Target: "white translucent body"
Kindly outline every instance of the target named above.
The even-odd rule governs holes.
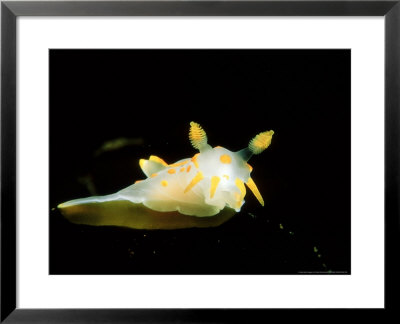
[[[127,200],[133,203],[143,203],[146,207],[160,212],[177,211],[183,214],[201,217],[217,215],[224,207],[229,207],[239,211],[244,202],[244,186],[238,186],[238,179],[242,184],[247,182],[250,176],[250,169],[246,162],[239,154],[220,147],[211,148],[208,144],[201,152],[191,159],[184,159],[167,166],[155,161],[146,161],[142,168],[148,178],[132,185],[114,194],[103,196],[97,196],[73,200],[63,204],[59,207],[66,207],[78,204],[102,202],[113,200]],[[219,181],[212,194],[212,177],[218,177]],[[189,185],[195,177],[199,178],[200,171],[202,178],[192,186]]]

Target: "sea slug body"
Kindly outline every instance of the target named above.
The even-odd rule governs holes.
[[[235,152],[219,146],[213,148],[209,145],[206,133],[198,123],[190,122],[189,138],[192,146],[199,151],[193,157],[183,159],[171,164],[166,163],[163,159],[153,155],[148,159],[140,159],[139,164],[147,179],[139,180],[130,186],[114,194],[77,199],[62,203],[58,207],[62,214],[72,222],[77,223],[95,225],[109,225],[124,226],[141,229],[172,229],[194,227],[218,226],[240,210],[243,204],[247,186],[253,193],[260,203],[264,206],[264,201],[254,181],[250,176],[252,168],[247,162],[253,154],[259,154],[269,146],[274,132],[270,130],[256,135],[245,149]]]

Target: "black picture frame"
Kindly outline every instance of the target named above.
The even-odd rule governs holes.
[[[16,19],[20,16],[380,16],[385,18],[385,308],[377,311],[379,318],[390,311],[396,311],[395,293],[399,288],[396,264],[398,256],[400,222],[399,217],[399,191],[400,133],[400,1],[318,1],[276,1],[271,0],[249,1],[167,1],[25,1],[1,1],[1,8],[1,318],[1,322],[12,323],[83,323],[94,322],[109,323],[176,322],[189,323],[212,322],[237,322],[246,323],[252,318],[266,319],[268,309],[100,309],[16,309],[17,292],[16,281],[16,162],[16,66],[17,40]],[[308,314],[303,311],[298,314]]]

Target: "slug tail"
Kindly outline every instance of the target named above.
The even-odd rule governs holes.
[[[65,202],[58,205],[57,208],[61,209],[69,207],[74,206],[85,204],[98,203],[110,201],[118,199],[119,195],[115,194],[109,194],[111,195],[99,196],[93,196],[84,198],[76,199]]]

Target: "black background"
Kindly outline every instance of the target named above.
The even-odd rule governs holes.
[[[246,147],[250,139],[260,132],[271,129],[275,131],[271,147],[248,162],[255,168],[251,174],[266,202],[262,208],[249,190],[242,210],[226,223],[216,228],[163,231],[147,231],[113,227],[98,227],[70,224],[55,210],[50,210],[50,274],[249,274],[350,273],[350,50],[50,50],[50,209],[65,201],[92,195],[83,179],[90,179],[96,194],[113,193],[144,177],[137,161],[155,154],[170,163],[196,154],[188,139],[189,121],[196,121],[202,125],[212,146],[220,145],[234,151]],[[107,141],[118,138],[135,139],[135,144],[99,154],[98,149]]]

